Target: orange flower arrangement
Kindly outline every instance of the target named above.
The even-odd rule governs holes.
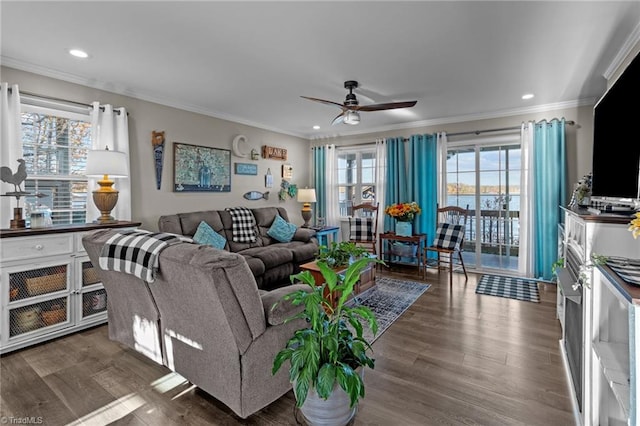
[[[390,205],[385,208],[385,213],[399,221],[408,222],[413,221],[416,215],[421,213],[421,209],[416,202],[412,202],[408,203],[399,203]]]

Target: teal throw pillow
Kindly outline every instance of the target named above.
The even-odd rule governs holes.
[[[269,230],[266,232],[269,236],[280,242],[289,242],[292,240],[297,228],[297,226],[284,220],[281,216],[277,215],[275,219]]]
[[[209,226],[205,221],[201,221],[193,238],[196,243],[200,244],[213,246],[214,248],[222,250],[226,244],[226,239]]]

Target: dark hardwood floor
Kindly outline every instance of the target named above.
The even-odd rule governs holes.
[[[360,404],[354,425],[575,425],[569,391],[559,349],[560,328],[555,316],[556,287],[540,283],[541,304],[474,294],[478,276],[471,273],[467,283],[462,275],[455,274],[453,287],[449,287],[447,274],[428,271],[427,282],[433,285],[373,344],[376,369],[365,371],[366,397]],[[45,425],[85,424],[90,425],[229,425],[240,424],[263,425],[295,425],[294,398],[290,392],[267,408],[245,420],[239,419],[230,410],[167,369],[108,339],[106,326],[101,326],[0,357],[0,415],[9,418],[41,417]],[[420,281],[414,269],[404,272],[392,272],[390,276]]]

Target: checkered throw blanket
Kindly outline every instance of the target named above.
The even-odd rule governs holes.
[[[234,207],[224,209],[229,212],[232,218],[232,241],[240,243],[252,243],[256,241],[256,235],[255,231],[256,221],[250,209],[243,207]]]
[[[464,237],[464,225],[444,223],[439,223],[436,232],[436,236],[433,242],[434,247],[452,250],[459,250]]]
[[[193,242],[190,238],[168,233],[153,233],[142,230],[129,230],[114,234],[105,244],[102,248],[98,263],[102,269],[129,273],[149,283],[155,281],[159,263],[158,258],[161,251],[171,245],[182,242]]]
[[[373,218],[350,218],[350,239],[360,241],[374,241],[373,228]]]

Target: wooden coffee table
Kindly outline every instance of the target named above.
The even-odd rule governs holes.
[[[369,263],[362,272],[359,280],[355,285],[352,295],[356,295],[359,294],[375,285],[375,263]],[[312,261],[301,265],[300,267],[301,271],[309,271],[314,278],[316,285],[322,285],[325,281],[319,268],[316,261]],[[343,267],[334,268],[334,271],[339,274],[345,272],[348,266],[341,266]],[[325,294],[326,297],[335,305],[338,296]]]

